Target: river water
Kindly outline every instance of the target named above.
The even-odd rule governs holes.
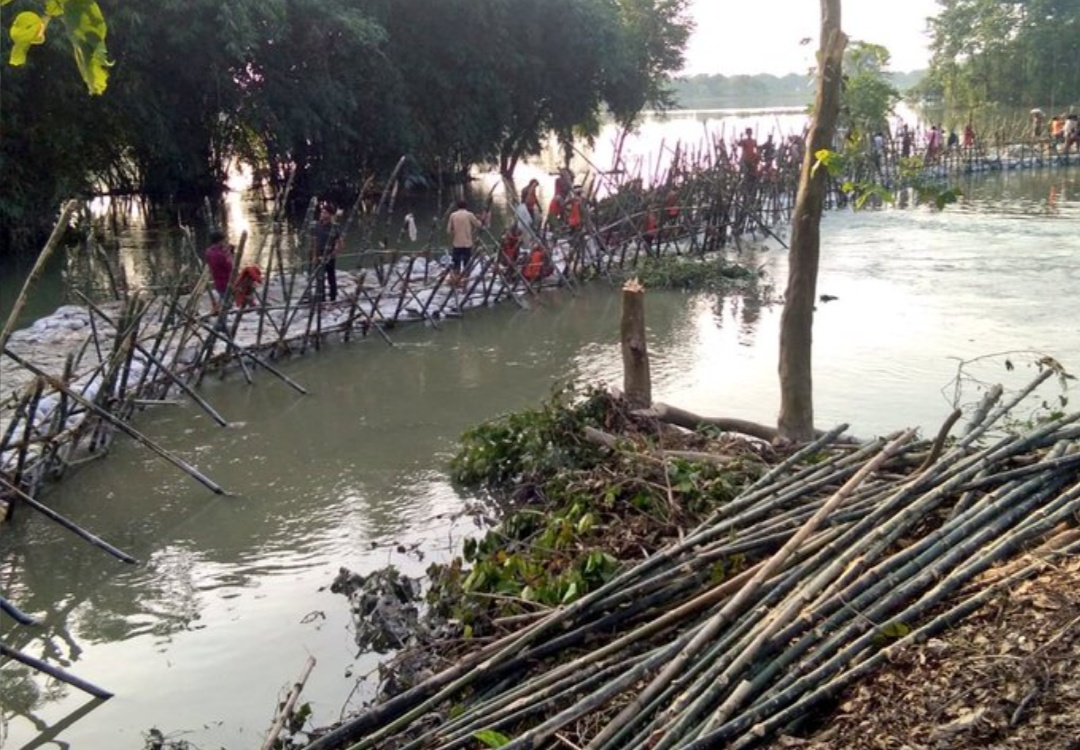
[[[468,502],[447,483],[445,465],[462,430],[498,414],[534,405],[565,381],[619,383],[618,295],[602,281],[590,287],[548,294],[524,310],[511,306],[474,311],[435,330],[417,325],[392,331],[393,347],[376,338],[334,346],[281,366],[311,392],[303,397],[263,373],[251,387],[236,376],[204,381],[204,394],[233,424],[223,429],[189,406],[160,406],[137,426],[231,491],[219,498],[137,445],[119,439],[107,460],[87,466],[44,494],[43,501],[141,560],[136,567],[119,563],[24,509],[0,534],[0,589],[45,624],[33,630],[0,619],[0,639],[111,690],[117,697],[97,706],[74,689],[48,684],[9,662],[2,670],[3,748],[38,748],[56,735],[55,746],[83,749],[141,748],[151,726],[203,748],[257,748],[276,705],[310,654],[319,661],[303,693],[322,725],[370,695],[370,681],[352,689],[377,660],[355,652],[345,600],[327,589],[341,565],[363,573],[393,563],[414,575],[453,552],[476,526],[462,511]],[[915,425],[932,434],[951,408],[960,360],[986,359],[963,366],[962,403],[978,400],[980,381],[1026,382],[1035,356],[1050,355],[1075,370],[1080,364],[1080,172],[999,173],[964,185],[963,202],[941,213],[922,209],[832,213],[825,218],[819,292],[837,299],[819,304],[815,324],[815,395],[819,427],[848,422],[860,437]],[[777,335],[781,306],[736,298],[651,292],[646,300],[655,398],[703,413],[771,422],[778,411]],[[746,257],[765,268],[777,290],[784,289],[786,255],[776,247]]]

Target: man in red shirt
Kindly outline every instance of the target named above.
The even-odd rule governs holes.
[[[743,137],[738,143],[741,149],[741,160],[740,160],[742,172],[747,175],[753,175],[757,173],[758,159],[758,150],[756,141],[751,128],[747,128]]]

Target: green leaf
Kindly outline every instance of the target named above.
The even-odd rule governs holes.
[[[13,45],[9,60],[11,66],[20,66],[25,64],[27,52],[31,45],[39,45],[45,42],[45,29],[48,21],[34,12],[24,11],[18,14],[13,21],[9,33]]]
[[[577,529],[578,534],[584,534],[590,531],[595,525],[595,517],[590,513],[586,513],[578,520]]]
[[[811,175],[814,176],[819,166],[824,166],[829,174],[835,177],[840,175],[842,171],[842,159],[841,155],[834,151],[827,149],[820,149],[814,153],[816,161],[811,171]]]
[[[474,737],[485,745],[490,748],[499,748],[509,744],[510,740],[508,737],[494,730],[486,729],[474,733]]]
[[[92,95],[99,95],[105,91],[108,79],[108,69],[113,63],[108,60],[105,40],[107,29],[105,20],[97,3],[92,0],[67,0],[64,6],[64,17],[67,34],[73,48],[77,66],[83,79]]]
[[[873,641],[880,646],[885,645],[888,641],[898,639],[908,635],[911,631],[911,627],[900,621],[892,621],[878,628],[873,637]]]
[[[571,602],[578,597],[578,586],[577,582],[572,582],[562,597],[561,602],[563,605]]]

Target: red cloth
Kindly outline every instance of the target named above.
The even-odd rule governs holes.
[[[582,219],[580,203],[580,199],[575,198],[570,202],[568,223],[571,228],[576,228],[580,227],[582,223]]]
[[[647,239],[652,239],[656,237],[658,228],[658,224],[656,214],[650,210],[646,216],[644,235]]]
[[[253,302],[254,297],[255,287],[262,283],[261,269],[255,265],[249,265],[242,268],[239,273],[236,284],[236,305],[240,307],[245,307],[249,300],[249,296]]]
[[[205,258],[209,267],[215,290],[220,296],[226,293],[233,266],[232,249],[228,244],[222,242],[211,245],[205,252]]]

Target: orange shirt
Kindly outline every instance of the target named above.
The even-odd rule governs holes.
[[[549,217],[561,217],[563,205],[558,195],[554,195],[549,203],[548,212]]]
[[[530,281],[536,281],[545,275],[544,250],[538,246],[531,251],[528,262],[525,267],[522,273],[525,278]]]
[[[644,236],[649,239],[653,238],[657,235],[658,224],[656,214],[650,210],[646,216]]]
[[[581,226],[582,222],[581,208],[579,199],[575,198],[570,203],[568,223],[570,227],[577,228]]]

